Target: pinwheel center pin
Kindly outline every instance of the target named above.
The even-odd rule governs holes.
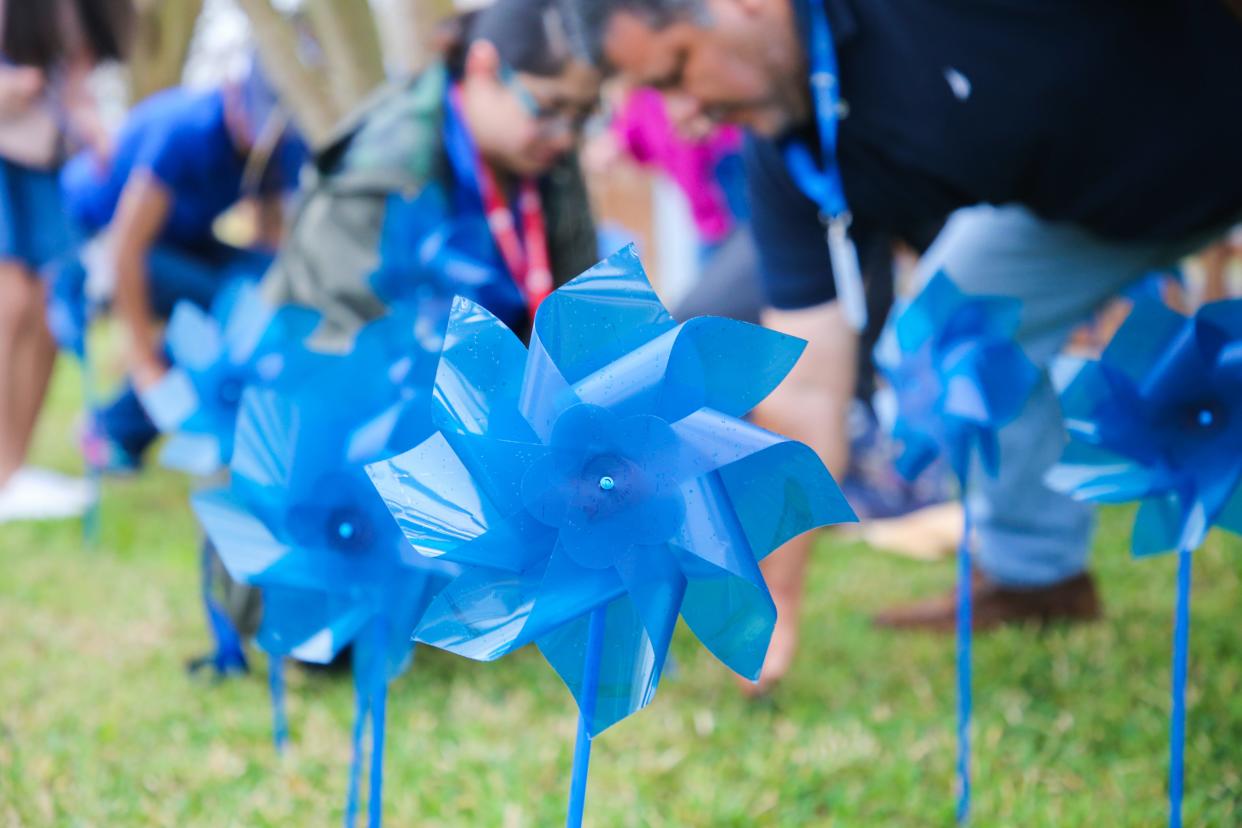
[[[226,377],[220,383],[217,390],[217,395],[221,403],[231,407],[237,406],[240,402],[244,387],[243,381],[236,377]]]
[[[328,545],[335,549],[352,552],[365,547],[368,541],[369,525],[366,517],[353,507],[345,506],[333,510],[329,513],[326,523],[326,532]]]
[[[1202,403],[1191,408],[1191,417],[1194,425],[1203,430],[1212,430],[1222,426],[1225,418],[1221,406],[1214,403]]]
[[[614,478],[610,476],[606,475],[599,479],[599,488],[604,491],[612,491],[616,485]]]

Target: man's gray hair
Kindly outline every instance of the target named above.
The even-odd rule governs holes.
[[[660,28],[676,21],[699,16],[704,12],[704,0],[570,0],[571,4],[577,9],[584,38],[592,58],[598,64],[603,64],[603,42],[608,26],[615,15],[623,12],[637,16],[654,27]]]

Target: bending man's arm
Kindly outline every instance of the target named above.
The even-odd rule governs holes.
[[[163,228],[171,210],[172,200],[168,189],[149,173],[137,170],[124,187],[112,225],[111,254],[116,277],[115,311],[125,331],[129,367],[136,386],[141,390],[153,384],[163,375],[165,368],[156,320],[151,310],[148,265],[149,254]]]

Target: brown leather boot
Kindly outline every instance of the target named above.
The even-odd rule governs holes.
[[[1103,612],[1093,577],[1087,572],[1045,587],[1022,589],[1007,587],[994,583],[976,570],[972,585],[973,609],[973,628],[975,632],[986,632],[1006,624],[1032,622],[1043,624],[1060,621],[1081,622],[1097,620]],[[873,619],[876,626],[893,629],[949,633],[956,629],[957,605],[957,590],[955,586],[948,594],[883,611]]]

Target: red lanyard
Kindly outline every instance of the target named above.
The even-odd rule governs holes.
[[[492,170],[480,160],[476,168],[480,192],[490,230],[514,280],[524,294],[532,320],[539,305],[553,290],[553,280],[550,267],[545,218],[541,199],[536,182],[532,179],[526,179],[521,182],[518,204],[521,222],[521,238],[519,236],[513,211],[501,191]]]

